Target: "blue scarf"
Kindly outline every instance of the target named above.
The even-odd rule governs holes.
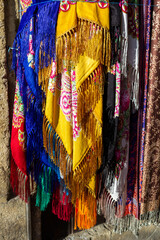
[[[27,155],[26,153],[27,169],[28,173],[32,176],[38,185],[37,198],[37,205],[41,206],[41,210],[44,210],[50,200],[52,193],[58,188],[60,184],[63,185],[63,192],[66,191],[67,196],[69,193],[60,177],[59,167],[55,166],[46,152],[43,146],[43,138],[42,129],[43,121],[42,102],[45,97],[45,95],[38,83],[38,76],[39,70],[51,64],[51,61],[55,59],[55,44],[56,26],[59,7],[59,2],[44,3],[35,5],[33,3],[40,3],[41,1],[35,0],[23,15],[21,21],[13,46],[14,49],[13,54],[13,69],[15,70],[17,79],[19,83],[21,96],[23,100],[25,115],[25,122],[27,138]]]

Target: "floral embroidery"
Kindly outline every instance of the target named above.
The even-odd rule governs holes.
[[[121,8],[121,9],[124,13],[128,13],[128,1],[126,0],[122,0],[119,4],[119,5]]]
[[[18,130],[18,136],[19,144],[22,148],[23,151],[27,150],[26,149],[26,143],[25,145],[26,141],[25,143],[26,136],[25,138],[25,132],[22,132],[19,128]]]
[[[58,76],[57,73],[57,67],[55,62],[53,62],[51,74],[50,76],[48,88],[50,92],[54,94],[56,89],[57,89],[61,92],[59,101],[60,107],[63,112],[65,116],[67,121],[68,121],[72,124],[73,130],[73,139],[76,140],[76,139],[79,135],[80,128],[78,127],[77,116],[77,93],[75,77],[75,70],[72,69],[69,73],[65,67],[61,76]]]
[[[23,10],[23,13],[26,12],[27,8],[32,4],[32,0],[20,0],[20,3]]]
[[[55,93],[56,81],[57,77],[56,70],[56,65],[55,60],[52,65],[51,75],[50,75],[48,88],[51,93],[52,91],[53,95]]]
[[[76,139],[79,135],[80,128],[78,127],[77,118],[77,94],[75,78],[75,70],[72,69],[69,75],[67,69],[64,69],[64,72],[62,73],[61,82],[61,91],[60,102],[60,106],[65,116],[67,121],[71,122],[71,123],[73,126],[73,137],[75,141]]]
[[[13,119],[13,123],[12,123],[15,129],[16,128],[20,128],[22,123],[24,122],[24,108],[21,95],[20,94],[19,88],[19,84],[17,80],[16,83],[15,95],[14,104]]]

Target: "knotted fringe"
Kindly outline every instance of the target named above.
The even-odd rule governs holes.
[[[121,74],[125,76],[126,78],[127,76],[127,64],[128,48],[128,38],[126,38],[123,36],[122,35],[121,42],[121,64],[120,62],[121,66]]]
[[[18,196],[27,203],[28,202],[28,198],[30,194],[30,188],[29,177],[20,170],[17,166],[12,156],[11,157],[11,167],[10,180],[13,191],[16,195],[20,195]]]
[[[50,75],[51,75],[52,67],[52,63],[47,67],[45,67],[41,69],[39,69],[38,78],[38,83],[40,87],[41,85],[41,89],[45,94],[46,97],[47,95],[48,86]]]
[[[134,68],[130,65],[128,65],[128,76],[130,80],[131,86],[131,94],[130,94],[132,102],[133,102],[135,110],[138,110],[139,106],[139,71],[138,67],[136,68]]]
[[[74,228],[76,231],[77,227],[81,230],[82,229],[88,229],[92,227],[96,224],[97,216],[97,212],[96,201],[95,197],[86,190],[81,196],[81,198],[77,198],[76,200],[75,209]]]
[[[73,196],[80,194],[83,190],[85,186],[86,183],[87,185],[90,179],[95,173],[100,166],[101,165],[102,147],[102,138],[100,137],[96,140],[95,138],[95,143],[92,148],[91,148],[82,156],[82,160],[81,162],[74,171],[74,175],[72,169],[72,161],[65,148],[60,138],[56,132],[54,130],[49,122],[45,116],[44,115],[43,128],[43,138],[44,146],[49,155],[51,159],[60,169],[61,173],[68,188],[71,189]],[[76,197],[72,197],[72,201],[74,204],[75,198]],[[59,160],[63,158],[63,161]]]
[[[81,125],[83,121],[86,117],[86,115],[90,113],[90,111],[94,110],[95,107],[97,103],[100,99],[103,93],[103,84],[102,71],[102,67],[100,64],[89,76],[80,86],[77,91],[78,95],[78,99],[77,106],[78,106],[77,117],[79,126],[81,126]]]
[[[65,192],[63,192],[62,201],[60,198],[60,192],[59,188],[53,193],[52,206],[52,211],[56,216],[57,214],[58,218],[64,221],[70,221],[72,210],[72,203],[70,201],[69,196],[67,196]]]
[[[104,188],[102,193],[100,195],[97,202],[98,213],[103,215],[106,220],[107,223],[110,223],[114,221],[116,212],[116,203],[112,198],[109,192]]]
[[[76,187],[79,183],[79,192],[83,191],[84,187],[88,184],[91,178],[96,172],[100,167],[102,162],[102,139],[103,138],[99,137],[88,151],[82,156],[80,164],[75,168],[73,175],[73,180],[75,181]],[[74,193],[73,194],[74,196]]]
[[[136,236],[140,235],[139,234],[139,229],[143,227],[143,226],[147,226],[152,224],[157,225],[160,223],[160,212],[159,210],[157,211],[149,212],[140,216],[140,219],[138,219],[131,215],[128,215],[122,218],[115,218],[114,222],[113,220],[112,223],[113,227],[114,225],[114,230],[116,233],[120,233],[120,234],[124,232],[125,231],[132,231],[132,233]]]
[[[76,185],[79,184],[80,186],[79,192],[80,191],[81,193],[81,189],[83,191],[85,185],[88,184],[91,178],[96,172],[100,167],[102,162],[102,145],[101,138],[99,138],[96,143],[95,148],[94,146],[90,148],[84,156],[82,156],[82,159],[80,163],[75,169],[73,175],[73,179],[76,183]]]
[[[56,165],[56,166],[60,167],[61,173],[67,186],[69,187],[71,182],[70,176],[71,178],[72,174],[70,174],[72,170],[72,161],[65,148],[60,138],[51,125],[46,117],[47,116],[44,116],[43,123],[43,143],[45,148],[51,159]]]
[[[96,60],[100,60],[100,63],[108,67],[108,71],[110,68],[111,49],[110,42],[110,34],[109,30],[102,27],[95,23],[89,21],[89,20],[78,18],[77,21],[77,26],[61,36],[57,38],[56,45],[56,53],[58,64],[58,72],[62,71],[63,60],[65,60],[68,68],[71,64],[71,62],[75,65],[78,63],[80,55],[85,55],[91,58]],[[67,45],[67,55],[65,50]]]

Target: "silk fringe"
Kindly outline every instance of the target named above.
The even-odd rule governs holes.
[[[102,71],[102,67],[103,66],[99,65],[80,86],[77,91],[78,95],[78,104],[77,102],[78,110],[78,115],[77,115],[79,127],[83,122],[83,121],[86,117],[95,107],[97,103],[100,99],[102,96],[104,92],[103,86],[104,86],[103,82]]]
[[[126,78],[127,76],[127,64],[128,48],[128,38],[126,38],[123,36],[122,35],[121,44],[121,64],[120,62],[121,66],[121,74],[125,76]]]
[[[62,176],[63,176],[65,182],[68,187],[70,186],[71,179],[69,178],[73,175],[71,174],[72,170],[72,161],[65,148],[60,138],[51,125],[46,117],[47,116],[44,116],[43,125],[43,143],[46,150],[54,164],[60,168]],[[63,161],[59,160],[62,159],[63,159]]]
[[[41,85],[41,89],[45,94],[46,97],[47,95],[48,87],[49,79],[51,74],[52,68],[52,63],[47,67],[45,67],[41,69],[39,69],[38,78],[38,83],[40,87]]]
[[[137,110],[138,110],[139,106],[139,71],[138,67],[136,68],[135,68],[130,65],[128,65],[128,75],[131,85],[131,95],[130,93],[132,103],[134,104],[134,109]]]
[[[73,208],[72,205],[72,203],[67,200],[69,200],[65,193],[63,193],[62,201],[61,199],[60,201],[60,196],[59,189],[58,189],[53,193],[52,206],[52,211],[56,216],[57,214],[58,218],[64,221],[70,221],[71,216]]]
[[[96,224],[97,218],[97,214],[96,199],[86,190],[81,196],[81,198],[77,198],[76,200],[75,209],[75,217],[74,228],[76,231],[77,227],[81,230],[84,229],[88,229],[92,227]]]
[[[46,117],[44,117],[43,132],[44,147],[49,154],[54,163],[60,168],[61,173],[68,188],[72,193],[72,202],[75,206],[79,198],[80,199],[86,199],[80,203],[83,204],[86,209],[87,213],[86,218],[82,213],[78,212],[77,221],[78,221],[80,215],[84,217],[85,217],[86,223],[82,222],[82,226],[79,222],[75,225],[81,229],[84,228],[85,223],[89,228],[95,225],[96,220],[95,214],[92,214],[93,210],[90,206],[92,202],[96,202],[94,193],[92,193],[90,189],[87,188],[85,184],[89,184],[89,181],[94,174],[95,174],[101,163],[101,151],[100,147],[99,150],[91,149],[83,156],[80,165],[76,169],[73,175],[72,165],[72,161],[68,155],[61,140],[50,124]],[[98,148],[98,146],[102,146],[101,141],[101,137],[99,143],[97,140],[97,146],[94,148]],[[60,211],[65,210],[60,203],[59,207],[62,209]],[[58,211],[54,209],[53,211],[58,213]],[[59,161],[62,157],[63,161]],[[100,156],[98,157],[97,151]],[[96,203],[93,207],[95,208]],[[55,203],[53,201],[53,206]]]
[[[77,21],[77,27],[74,28],[70,30],[61,36],[57,38],[56,43],[56,54],[57,60],[58,72],[61,72],[63,68],[63,61],[64,59],[68,67],[70,67],[71,63],[75,65],[78,63],[80,54],[81,55],[85,55],[91,58],[99,61],[100,59],[100,63],[108,67],[108,71],[110,68],[111,50],[111,46],[110,33],[108,29],[102,27],[95,23],[89,21],[85,19],[78,18]]]
[[[13,191],[16,195],[20,195],[18,196],[27,203],[28,202],[28,198],[30,194],[30,186],[29,177],[20,170],[16,164],[12,156],[11,157],[11,167],[10,180]]]

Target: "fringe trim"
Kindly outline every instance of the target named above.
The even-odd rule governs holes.
[[[41,187],[37,186],[37,190],[36,201],[36,206],[40,208],[41,211],[45,211],[49,203],[51,198],[51,194],[49,193],[47,193],[41,189],[39,188]]]
[[[38,81],[39,87],[40,85],[42,90],[45,94],[46,97],[47,95],[48,87],[49,79],[51,74],[52,68],[52,63],[47,67],[45,67],[41,69],[39,69],[38,77]]]
[[[113,227],[114,225],[114,230],[116,233],[120,233],[120,234],[126,231],[131,231],[134,235],[138,237],[139,233],[139,231],[143,226],[147,226],[152,224],[157,225],[160,223],[160,211],[158,210],[159,211],[149,212],[140,216],[140,219],[136,218],[132,215],[128,215],[123,218],[115,218],[114,222],[113,220],[112,223]]]
[[[60,181],[59,175],[58,177],[57,175],[54,168],[52,168],[46,164],[43,163],[38,160],[34,159],[31,166],[29,167],[31,168],[30,173],[32,177],[35,181],[38,186],[46,193],[48,193],[52,194],[54,189],[57,187],[57,183],[58,185]]]
[[[85,118],[87,114],[89,114],[95,107],[97,103],[100,99],[103,94],[104,91],[103,86],[104,88],[102,73],[102,67],[100,64],[90,75],[81,85],[78,89],[77,94],[78,92],[78,104],[77,102],[78,110],[78,115],[77,115],[79,127]]]
[[[62,71],[63,60],[65,60],[68,68],[71,64],[71,61],[75,65],[78,63],[80,54],[81,55],[85,55],[91,58],[96,60],[100,60],[100,63],[108,67],[108,71],[110,69],[111,49],[111,45],[110,34],[109,30],[102,27],[95,23],[89,21],[85,19],[78,18],[77,21],[77,27],[70,30],[68,32],[61,36],[57,38],[56,43],[56,52],[57,60],[58,72]]]
[[[97,218],[97,214],[96,199],[86,190],[81,196],[81,198],[77,198],[76,200],[75,209],[75,217],[74,228],[76,231],[77,227],[81,230],[84,229],[88,229],[96,225]]]
[[[103,214],[104,218],[105,218],[107,223],[109,223],[115,219],[116,209],[116,203],[112,198],[109,192],[105,189],[103,189],[103,191],[100,196],[97,202],[97,206],[98,212],[99,214]]]
[[[73,175],[73,179],[76,183],[77,184],[75,185],[80,184],[80,189],[83,190],[84,188],[89,182],[91,178],[96,172],[100,167],[102,162],[102,142],[101,138],[99,138],[96,143],[97,144],[95,147],[91,147],[85,155],[86,156],[83,156],[81,161],[79,165],[75,168]]]
[[[11,157],[11,169],[10,180],[13,191],[16,195],[20,195],[18,196],[27,203],[28,202],[28,198],[30,194],[30,188],[29,177],[20,170],[16,164],[12,156]]]
[[[121,42],[121,74],[125,76],[126,78],[127,76],[127,64],[128,48],[128,38],[126,38],[123,36],[122,35]]]
[[[131,84],[131,98],[132,102],[134,105],[134,109],[137,110],[138,110],[139,106],[139,71],[138,67],[136,68],[134,68],[130,65],[128,65],[128,76],[130,80]]]
[[[144,214],[143,213],[140,217],[140,227],[145,226],[152,224],[158,225],[160,222],[160,210],[156,210],[158,211],[147,212],[149,213]]]
[[[58,218],[64,221],[70,221],[71,216],[72,212],[72,203],[67,200],[69,200],[65,193],[63,193],[63,201],[64,202],[60,201],[59,197],[60,197],[59,189],[56,189],[58,190],[54,193],[53,194],[52,207],[52,211],[56,216],[57,214]]]
[[[44,116],[43,123],[43,141],[44,147],[52,160],[56,166],[60,167],[60,169],[62,176],[63,176],[67,186],[70,188],[71,183],[71,179],[72,173],[71,175],[72,169],[72,160],[68,154],[60,138],[51,125],[46,117],[47,116]],[[63,159],[63,161],[60,160]]]

